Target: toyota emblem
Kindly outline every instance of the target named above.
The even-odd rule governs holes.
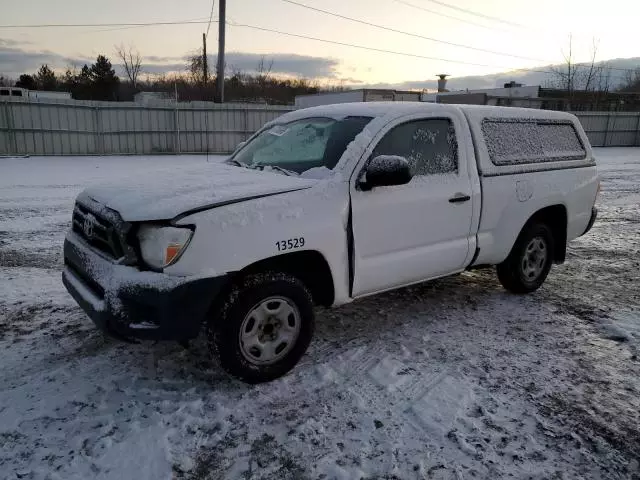
[[[90,214],[87,214],[84,219],[83,226],[83,230],[84,234],[87,239],[92,239],[94,234],[94,226],[96,222],[96,220],[94,216]]]

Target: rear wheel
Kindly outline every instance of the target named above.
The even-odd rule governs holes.
[[[258,383],[272,380],[283,375],[292,369],[306,351],[314,331],[314,311],[310,293],[301,281],[290,275],[279,273],[264,273],[246,277],[233,288],[228,296],[209,321],[207,332],[210,349],[219,360],[222,367],[230,374],[250,383]]]
[[[523,229],[507,259],[497,266],[497,274],[502,285],[508,290],[514,293],[529,293],[538,289],[544,282],[550,270],[554,256],[554,241],[552,233],[548,226],[542,223],[532,223]]]

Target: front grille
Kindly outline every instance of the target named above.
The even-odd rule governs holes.
[[[87,242],[95,248],[105,253],[114,259],[118,259],[122,257],[124,253],[120,239],[115,229],[115,225],[104,217],[89,210],[86,206],[76,203],[73,214],[73,230]]]
[[[105,292],[104,288],[95,281],[87,274],[70,262],[65,259],[65,265],[69,270],[86,284],[92,291],[95,295],[102,299],[105,297]]]

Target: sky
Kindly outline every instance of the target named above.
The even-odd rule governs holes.
[[[574,58],[577,62],[589,61],[594,39],[598,42],[597,60],[640,56],[632,35],[640,17],[640,2],[610,0],[605,4],[591,0],[538,0],[534,2],[517,2],[507,0],[295,0],[299,3],[438,41],[388,31],[309,10],[282,0],[227,0],[227,70],[253,71],[263,55],[276,74],[311,78],[327,85],[432,85],[436,74],[447,73],[454,79],[488,77],[499,83],[505,77],[519,78],[517,74],[491,75],[521,69],[538,69],[563,62],[563,52],[567,53],[571,32]],[[0,24],[0,75],[15,77],[20,73],[35,71],[43,62],[61,71],[70,66],[81,66],[103,52],[116,64],[114,47],[121,44],[135,47],[143,57],[143,69],[150,74],[184,69],[184,56],[200,48],[206,24],[172,25],[133,28],[113,27],[5,28],[9,25],[64,23],[121,23],[208,20],[212,5],[210,0],[113,0],[106,2],[91,0],[25,0],[18,2],[4,2]],[[331,44],[233,25],[244,24],[296,34],[414,55],[410,57]],[[217,50],[217,23],[212,23],[208,37],[208,50],[214,57]],[[472,15],[464,10],[472,10],[480,15]],[[441,42],[457,43],[465,48]],[[214,21],[218,13],[216,0]]]

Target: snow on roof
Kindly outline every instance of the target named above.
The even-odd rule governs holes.
[[[298,110],[290,112],[280,117],[275,121],[278,123],[284,123],[293,121],[300,118],[317,117],[326,117],[340,119],[350,116],[365,116],[378,117],[395,114],[399,116],[406,114],[438,110],[450,110],[451,105],[433,104],[429,104],[421,102],[406,102],[360,102],[323,105]]]
[[[403,102],[366,102],[346,103],[317,106],[298,110],[287,113],[279,117],[271,123],[287,123],[298,119],[313,117],[325,117],[337,119],[341,119],[348,116],[395,117],[424,112],[425,114],[436,113],[458,112],[462,111],[475,119],[480,119],[488,117],[559,119],[575,119],[573,115],[568,113],[536,109],[477,105],[441,104],[422,102]]]
[[[573,114],[567,112],[547,110],[532,108],[504,107],[495,106],[473,105],[455,105],[463,111],[470,120],[480,122],[486,118],[521,118],[547,120],[569,120],[577,124],[578,120]]]

